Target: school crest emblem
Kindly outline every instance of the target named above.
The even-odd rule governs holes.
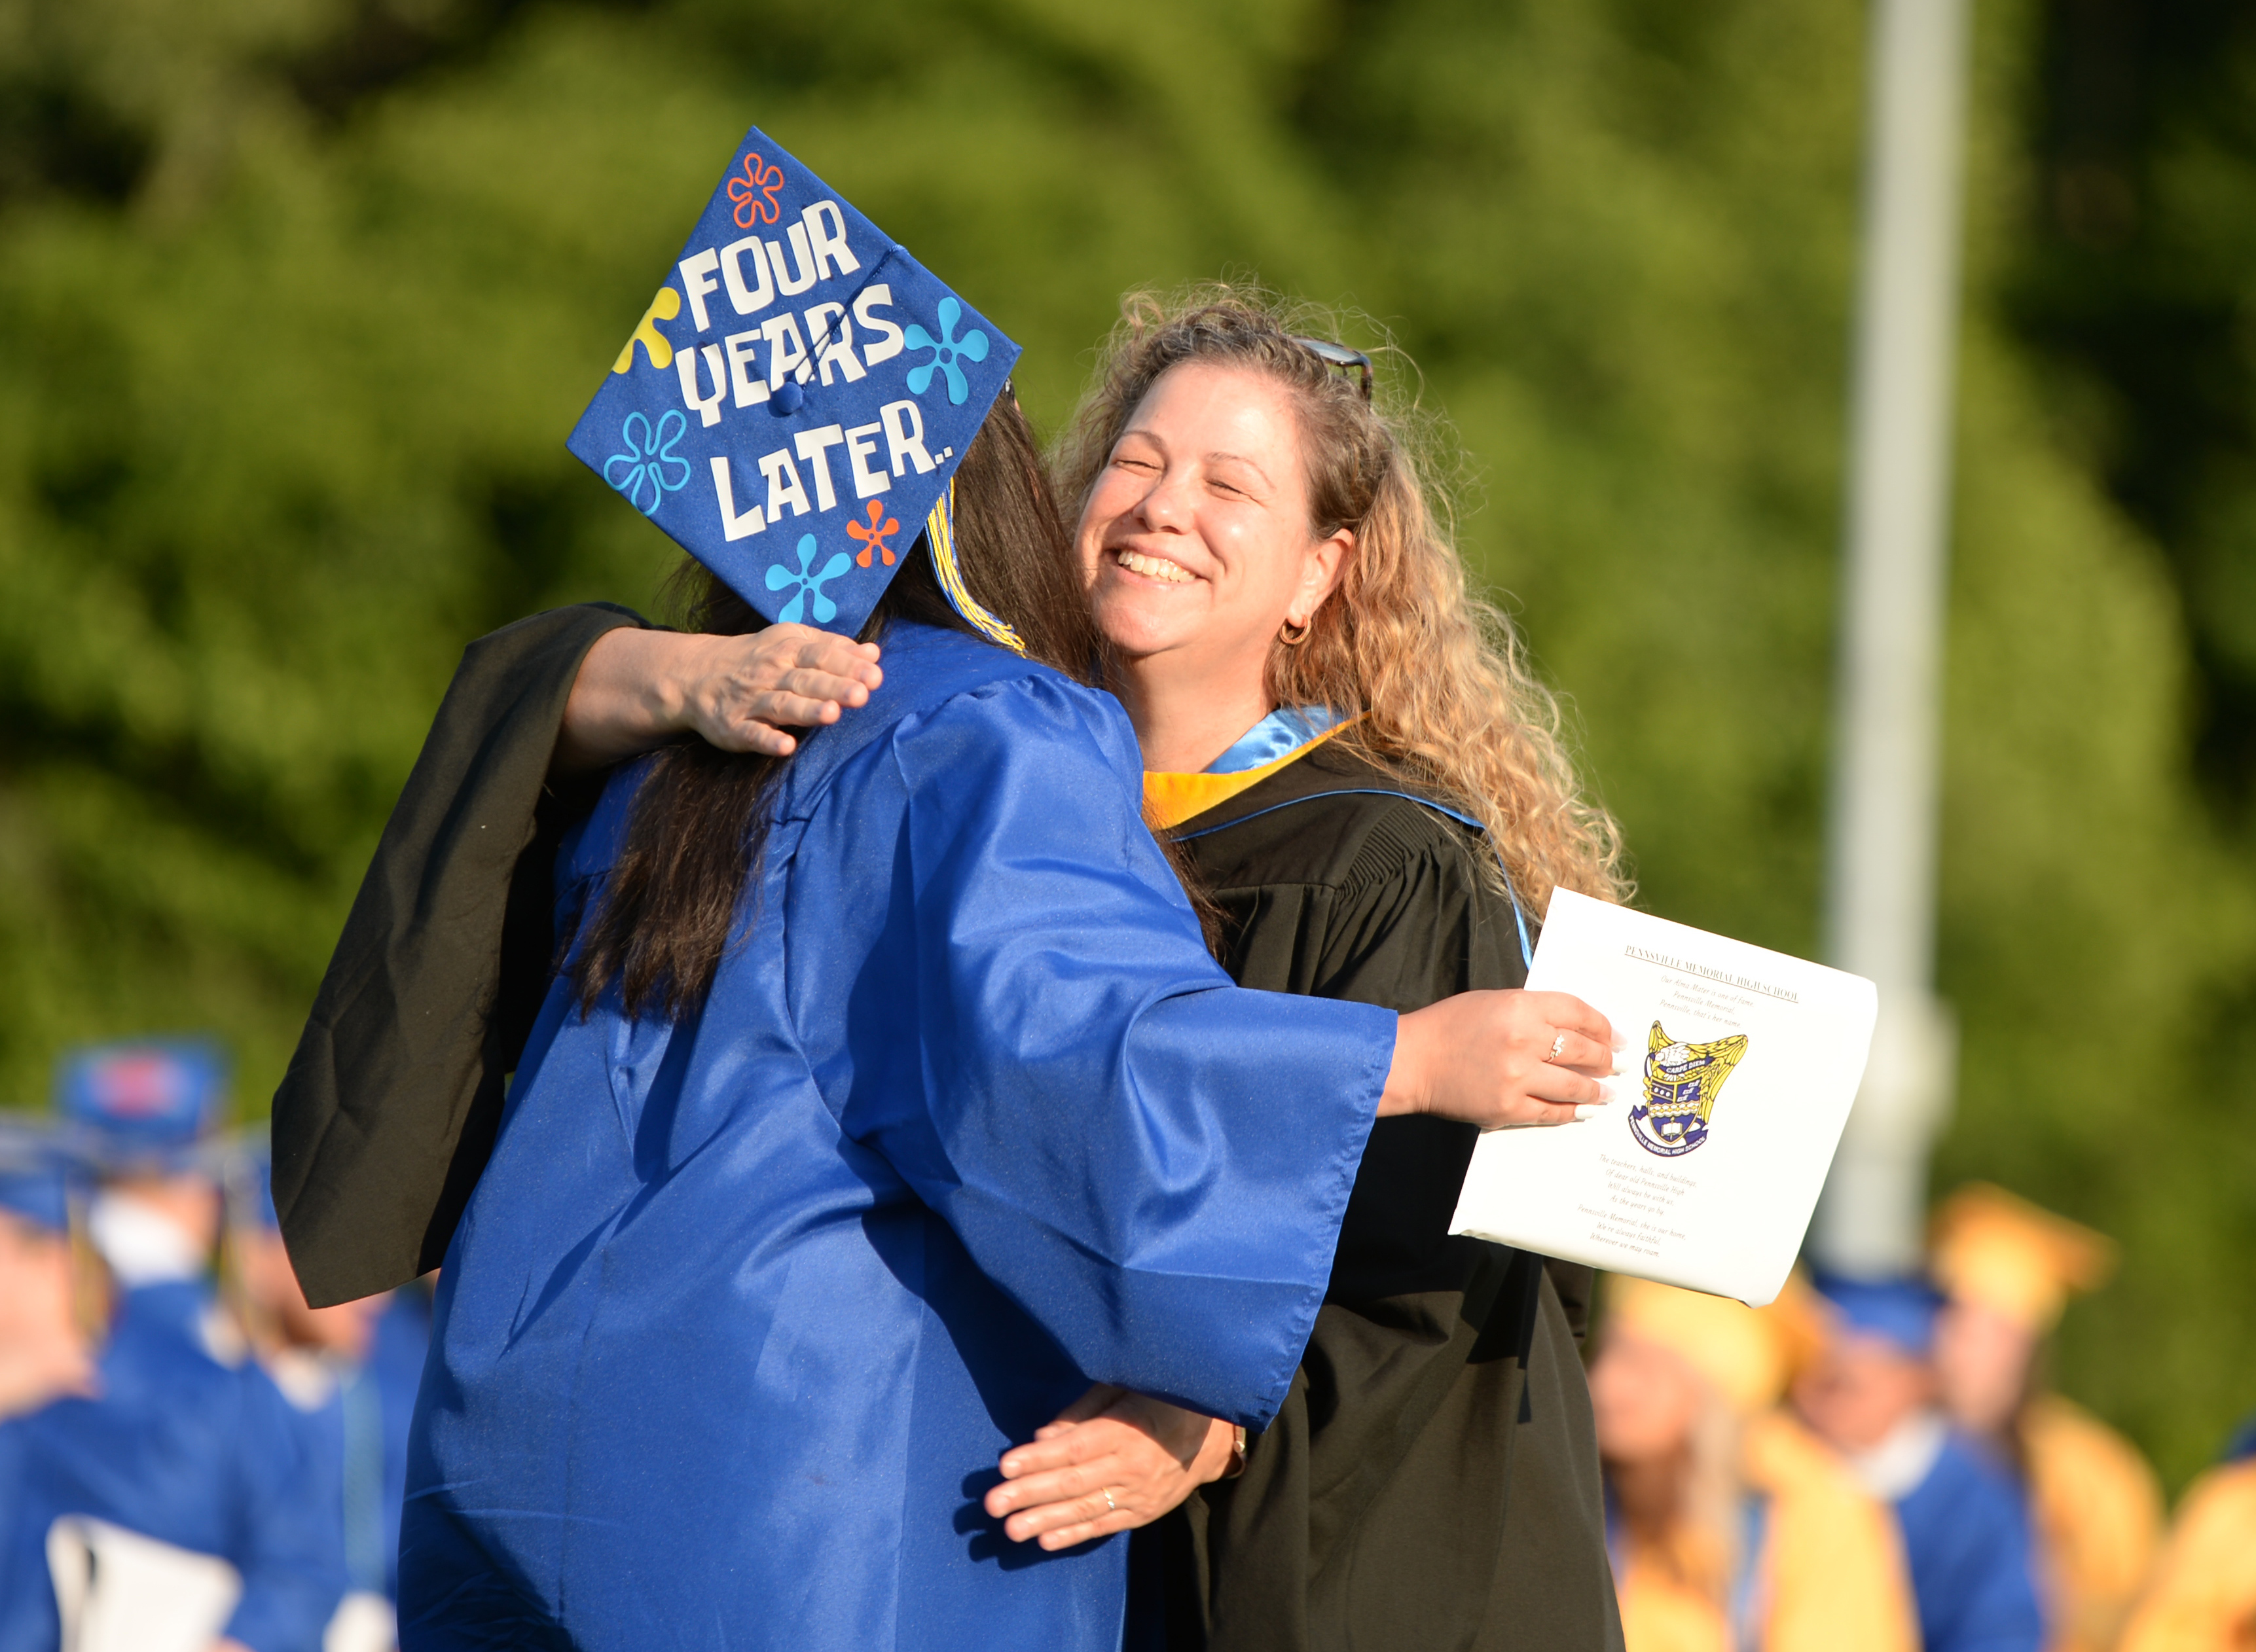
[[[1651,1026],[1643,1073],[1643,1097],[1629,1113],[1630,1130],[1642,1147],[1659,1156],[1678,1156],[1696,1149],[1706,1141],[1710,1116],[1724,1085],[1746,1051],[1749,1040],[1744,1033],[1697,1044],[1672,1041],[1657,1019]]]

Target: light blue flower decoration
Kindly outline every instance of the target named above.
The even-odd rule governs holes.
[[[945,374],[951,404],[963,404],[969,392],[967,379],[957,363],[959,358],[976,362],[985,360],[990,341],[982,329],[969,328],[960,340],[952,336],[962,309],[958,300],[952,295],[941,298],[937,306],[937,315],[942,335],[935,341],[920,324],[912,323],[906,331],[906,342],[911,349],[931,348],[934,359],[909,369],[905,383],[913,394],[921,396],[931,383],[935,369]]]
[[[687,429],[686,415],[677,409],[663,413],[654,430],[648,418],[639,411],[630,414],[621,430],[625,450],[606,460],[603,478],[645,515],[653,517],[666,494],[681,489],[688,481],[691,468],[688,461],[672,451]]]
[[[837,605],[822,594],[821,585],[848,572],[851,559],[843,550],[835,553],[817,574],[810,571],[819,546],[814,534],[804,534],[796,546],[800,566],[796,573],[782,564],[771,565],[765,580],[769,591],[779,591],[794,584],[802,587],[778,615],[779,622],[798,622],[811,595],[814,621],[825,623],[837,615]]]

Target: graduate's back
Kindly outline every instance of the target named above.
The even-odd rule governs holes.
[[[1236,992],[1204,950],[1195,917],[1139,815],[1140,760],[1127,719],[1112,699],[960,632],[898,624],[885,635],[886,686],[869,707],[810,737],[781,777],[730,946],[702,1003],[674,1021],[626,1014],[615,984],[582,1016],[560,975],[518,1071],[493,1156],[447,1255],[411,1459],[401,1566],[402,1645],[850,1648],[1040,1644],[1054,1652],[1120,1644],[1126,1544],[1050,1555],[1010,1544],[978,1506],[998,1456],[1101,1379],[1258,1425],[1280,1403],[1322,1297],[1341,1213],[1392,1051],[1393,1016],[1369,1007]],[[617,775],[559,869],[560,910],[596,911],[628,824],[639,772]]]

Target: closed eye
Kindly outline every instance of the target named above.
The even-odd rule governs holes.
[[[1269,493],[1268,478],[1262,467],[1245,456],[1231,453],[1218,453],[1208,454],[1203,469],[1209,486],[1252,503],[1265,503]]]

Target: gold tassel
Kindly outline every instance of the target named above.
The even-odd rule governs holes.
[[[927,519],[927,537],[935,573],[950,605],[985,638],[1023,656],[1026,648],[1015,629],[983,608],[972,598],[965,586],[956,560],[952,524],[953,481],[932,510]]]

